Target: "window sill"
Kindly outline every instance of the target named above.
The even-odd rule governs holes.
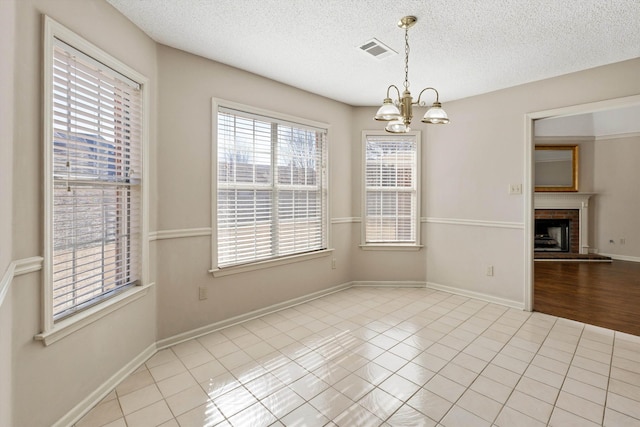
[[[154,283],[141,286],[136,286],[93,307],[87,309],[75,315],[55,323],[53,329],[33,336],[35,340],[42,341],[46,347],[85,327],[105,316],[146,295]]]
[[[233,266],[209,270],[209,273],[212,273],[214,277],[220,277],[268,268],[319,258],[329,256],[333,251],[333,249],[327,249],[309,253],[293,255],[280,258],[256,262],[237,266]]]
[[[381,251],[418,251],[425,246],[421,245],[409,244],[363,244],[359,246],[362,250]]]

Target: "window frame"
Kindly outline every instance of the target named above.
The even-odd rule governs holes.
[[[423,247],[421,243],[421,169],[422,159],[421,154],[422,136],[421,131],[412,131],[398,135],[391,134],[385,131],[371,130],[364,130],[362,133],[361,163],[362,167],[361,206],[361,239],[360,248],[363,250],[389,250],[412,251],[419,250]],[[416,148],[415,179],[415,210],[414,215],[415,241],[409,242],[398,241],[382,242],[368,242],[366,233],[367,229],[367,172],[366,168],[367,164],[367,141],[369,136],[376,137],[383,137],[391,139],[410,136],[415,139]]]
[[[149,202],[148,196],[149,176],[148,160],[149,156],[149,81],[146,77],[49,17],[45,15],[43,19],[43,91],[44,198],[43,300],[42,332],[36,335],[34,339],[43,341],[46,346],[56,341],[135,300],[145,295],[153,284],[149,283],[149,226],[148,222]],[[106,296],[97,302],[68,316],[54,321],[53,302],[53,252],[54,229],[53,225],[54,179],[53,156],[54,147],[53,106],[53,63],[55,39],[59,40],[94,60],[110,68],[123,76],[139,84],[141,93],[140,148],[141,161],[139,213],[140,247],[138,252],[140,273],[140,280],[137,285]]]
[[[212,173],[211,177],[212,203],[211,263],[212,267],[209,271],[215,277],[219,277],[314,259],[327,256],[334,251],[331,245],[329,163],[329,145],[330,125],[326,123],[310,120],[243,104],[214,97],[212,101]],[[262,116],[267,120],[282,121],[325,130],[324,153],[322,158],[325,163],[321,168],[322,179],[324,185],[322,189],[322,198],[325,202],[322,211],[323,218],[321,222],[325,238],[325,248],[307,252],[287,254],[279,257],[257,260],[235,265],[230,265],[222,267],[218,266],[218,215],[217,211],[218,203],[218,115],[220,108],[236,110],[253,115]]]

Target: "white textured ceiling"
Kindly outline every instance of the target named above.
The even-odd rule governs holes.
[[[410,48],[409,79],[414,96],[425,86],[436,86],[444,102],[633,58],[640,57],[640,0],[450,0],[446,1],[404,0],[385,1],[375,0],[107,0],[157,42],[205,57],[318,94],[353,105],[378,105],[390,83],[401,87],[404,77],[404,32],[395,25],[402,16],[415,15],[419,20],[409,32]],[[400,53],[380,60],[360,50],[358,46],[374,37]]]

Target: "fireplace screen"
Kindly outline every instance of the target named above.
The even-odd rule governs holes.
[[[535,219],[535,230],[534,251],[570,252],[570,225],[571,221],[568,219]]]

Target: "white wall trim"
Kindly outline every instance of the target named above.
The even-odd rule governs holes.
[[[521,310],[525,310],[524,303],[503,298],[492,296],[487,294],[439,284],[432,282],[426,282],[426,288],[442,291],[454,294],[476,299],[509,307]]]
[[[73,425],[78,421],[105,397],[121,382],[125,379],[157,352],[156,343],[150,345],[100,386],[80,402],[70,411],[55,423],[51,427],[64,427]]]
[[[41,270],[43,265],[43,258],[38,256],[26,258],[10,262],[0,282],[0,307],[1,307],[12,283],[14,278],[17,276]]]
[[[33,272],[40,271],[43,267],[43,257],[37,256],[33,257],[21,259],[15,261],[15,268],[14,277],[17,276]]]
[[[331,220],[331,224],[336,224],[355,223],[360,223],[362,218],[358,217],[338,217],[336,218],[332,218]]]
[[[9,264],[0,282],[0,307],[1,307],[8,292],[14,277],[15,267],[15,262],[11,261]]]
[[[422,222],[434,224],[443,224],[467,226],[494,228],[523,229],[524,229],[524,223],[518,222],[492,221],[467,219],[445,218],[427,217],[422,219]]]
[[[595,141],[608,140],[616,139],[631,138],[636,138],[640,137],[640,132],[632,132],[628,133],[617,134],[605,135],[599,135],[595,137]]]
[[[631,256],[614,254],[603,253],[599,253],[599,255],[601,255],[609,257],[613,259],[614,260],[628,261],[635,262],[640,262],[640,257]]]
[[[533,143],[557,142],[576,143],[593,141],[596,138],[593,136],[533,136]]]
[[[220,321],[157,341],[156,345],[159,350],[178,344],[182,342],[208,334],[212,332],[269,314],[317,299],[333,293],[341,291],[352,287],[352,282],[348,282],[343,284],[335,286],[292,299],[266,307]]]
[[[207,236],[211,236],[212,231],[211,227],[203,227],[201,228],[175,229],[165,230],[160,230],[153,232],[149,232],[149,240],[151,241],[168,239],[183,238],[194,237]]]

